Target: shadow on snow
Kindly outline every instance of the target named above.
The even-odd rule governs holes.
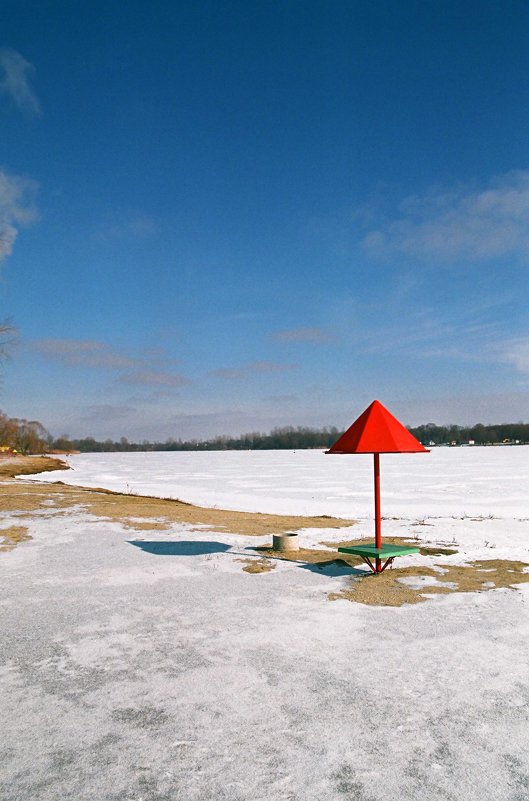
[[[263,553],[248,553],[249,549],[243,553],[232,550],[229,545],[216,541],[156,541],[130,540],[128,543],[149,554],[165,556],[198,556],[225,552],[230,551],[232,555],[259,559],[263,559]],[[264,556],[269,560],[285,562],[311,572],[329,577],[340,577],[350,575],[364,576],[368,571],[352,567],[339,558],[327,562],[311,563],[293,559],[282,559],[272,556]]]
[[[225,552],[230,550],[230,546],[220,542],[212,541],[127,541],[131,544],[150,554],[168,556],[194,556]]]

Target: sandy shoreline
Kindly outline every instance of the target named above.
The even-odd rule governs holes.
[[[100,524],[117,524],[134,533],[138,541],[147,539],[148,532],[159,532],[171,538],[175,529],[184,527],[189,534],[206,538],[212,533],[254,538],[269,536],[270,540],[257,542],[243,563],[242,570],[251,573],[270,572],[279,561],[286,560],[327,569],[334,564],[346,569],[364,568],[360,557],[336,552],[339,545],[357,545],[365,541],[357,538],[342,540],[332,532],[337,529],[353,529],[356,521],[326,516],[300,516],[226,510],[199,506],[178,500],[122,493],[107,489],[71,485],[52,480],[52,472],[70,468],[57,457],[39,456],[18,456],[0,460],[0,512],[11,515],[15,524],[0,530],[0,551],[9,551],[32,538],[28,529],[40,519],[61,517],[65,523],[79,512],[87,514]],[[458,549],[448,549],[434,538],[421,540],[420,556],[435,557],[435,561],[409,565],[398,564],[372,581],[368,573],[349,574],[352,581],[327,597],[331,600],[344,599],[374,606],[398,606],[423,602],[436,594],[478,592],[501,588],[511,588],[529,581],[528,562],[512,559],[493,559],[488,554],[485,560],[466,560],[461,564],[453,564],[451,557],[458,554]],[[271,535],[286,532],[304,532],[299,552],[279,553],[272,550]],[[405,537],[386,537],[386,541],[395,544],[420,544],[409,535]],[[50,482],[31,481],[30,475],[50,471]]]
[[[323,516],[305,516],[242,512],[202,507],[171,499],[165,499],[114,492],[109,490],[71,486],[60,482],[54,482],[50,474],[50,483],[36,482],[26,479],[14,478],[22,475],[29,476],[42,472],[68,469],[68,465],[56,457],[36,456],[18,456],[0,460],[0,478],[7,479],[0,484],[0,511],[8,512],[35,511],[52,508],[65,510],[80,505],[93,515],[120,523],[137,530],[169,530],[173,523],[186,523],[199,529],[212,528],[234,534],[254,536],[313,528],[339,528],[353,526],[355,521]]]

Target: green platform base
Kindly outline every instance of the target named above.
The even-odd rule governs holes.
[[[390,565],[395,557],[419,552],[419,548],[411,546],[383,545],[378,549],[375,544],[366,544],[366,545],[347,547],[338,547],[339,552],[359,555],[375,574],[381,572],[389,565]],[[379,568],[377,571],[377,559]]]

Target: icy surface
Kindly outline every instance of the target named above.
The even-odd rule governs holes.
[[[330,514],[340,516],[372,515],[373,500],[372,455],[329,455],[319,450],[285,451],[175,452],[75,455],[66,459],[73,470],[41,474],[42,480],[61,480],[71,484],[103,487],[120,491],[181,499],[195,504],[248,511],[262,511],[291,514]],[[384,515],[453,515],[529,517],[529,446],[497,447],[435,448],[428,454],[381,454],[381,483]]]
[[[238,559],[251,557],[253,547],[266,541],[174,524],[169,532],[134,532],[76,510],[66,515],[48,509],[45,515],[4,516],[2,526],[26,524],[33,539],[0,556],[0,701],[3,749],[0,770],[1,801],[385,801],[525,801],[529,796],[529,588],[443,596],[411,607],[377,608],[326,598],[350,580],[342,573],[307,564],[278,562],[270,574],[246,575]],[[527,560],[528,530],[521,495],[526,484],[526,448],[437,451],[418,460],[401,457],[402,479],[397,478],[396,459],[383,458],[383,488],[406,516],[383,523],[393,533],[404,532],[414,514],[427,516],[444,486],[444,515],[412,530],[458,537],[467,553],[496,558],[509,548]],[[344,511],[355,517],[359,474],[372,468],[369,461],[311,454],[258,454],[259,470],[249,471],[250,455],[239,453],[239,480],[255,483],[243,496],[265,512],[292,500],[289,488],[297,488],[302,502],[312,501],[310,485],[318,491],[315,512],[329,513],[318,478],[335,487]],[[209,475],[218,488],[217,506],[239,504],[235,463],[229,454],[193,454],[188,460],[172,459],[164,467],[171,480],[176,464],[188,483],[174,482],[175,494],[188,500],[194,471]],[[80,465],[90,463],[94,485],[126,480],[115,456],[73,459],[79,484],[89,483]],[[303,531],[305,545],[344,536],[344,530]],[[471,496],[486,519],[458,517]],[[305,480],[287,473],[288,460],[306,468]],[[398,487],[408,485],[410,510],[398,496]],[[365,481],[366,514],[371,504],[371,484]],[[408,563],[432,563],[425,557],[410,557]],[[345,532],[354,537],[367,520]],[[208,482],[196,479],[198,497]]]
[[[353,532],[341,531],[339,538],[373,536],[373,468],[371,456],[328,455],[321,451],[299,451],[191,452],[120,454],[90,454],[67,457],[72,470],[41,474],[36,480],[60,480],[72,484],[180,499],[189,502],[218,508],[291,514],[332,515],[358,520]],[[467,558],[514,558],[529,561],[529,446],[497,447],[436,448],[427,454],[381,455],[381,480],[383,532],[386,536],[411,536],[422,541],[436,541],[459,551],[452,561],[460,562]]]

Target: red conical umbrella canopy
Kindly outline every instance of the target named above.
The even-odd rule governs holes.
[[[376,564],[375,572],[381,572],[382,568],[379,551],[382,551],[380,497],[380,453],[412,453],[429,451],[376,399],[371,404],[330,448],[326,453],[333,454],[374,453],[375,531]]]
[[[397,453],[428,452],[418,440],[376,399],[357,419],[343,435],[332,446],[327,453]]]

